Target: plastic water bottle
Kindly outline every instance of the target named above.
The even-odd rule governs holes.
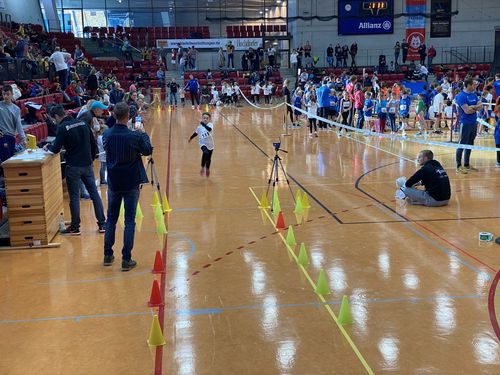
[[[66,229],[65,225],[65,221],[63,213],[61,211],[59,221],[59,231],[61,232],[65,230]]]

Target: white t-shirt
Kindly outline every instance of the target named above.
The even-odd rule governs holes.
[[[213,130],[210,132],[203,126],[201,124],[196,128],[196,132],[198,136],[199,142],[200,147],[205,146],[210,150],[214,150],[214,142],[212,134]],[[213,124],[209,122],[206,126],[211,129],[213,129]]]
[[[231,86],[227,86],[226,92],[228,96],[232,96],[233,94],[233,88]]]
[[[318,106],[317,103],[309,103],[308,105],[307,103],[308,111],[308,118],[313,118],[312,115],[317,115]]]
[[[258,85],[254,85],[256,86],[253,86],[251,90],[253,95],[259,95],[260,91],[260,86]]]
[[[56,51],[50,56],[49,61],[54,63],[56,71],[66,70],[68,69],[67,62],[71,56],[69,53],[58,51]]]
[[[218,99],[218,95],[219,97],[218,91],[215,89],[214,88],[211,92],[212,97],[214,101],[217,101]]]
[[[264,85],[264,89],[263,91],[265,96],[267,96],[271,94],[272,90],[272,86],[270,85],[266,85],[265,87]]]
[[[436,94],[433,100],[433,104],[432,105],[434,112],[438,113],[441,112],[444,104],[444,98],[442,94],[441,93],[437,93],[439,94]]]

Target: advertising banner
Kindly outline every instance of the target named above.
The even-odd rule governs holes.
[[[394,0],[378,1],[356,0],[338,0],[338,35],[356,35],[379,34],[392,34],[394,30],[393,24],[394,22]]]
[[[235,46],[235,50],[246,50],[250,48],[256,49],[263,46],[262,38],[218,38],[216,39],[157,39],[156,44],[157,48],[163,47],[169,49],[178,47],[178,44],[185,48],[194,46],[197,49],[218,49],[221,47],[225,50],[229,40]]]
[[[408,55],[408,60],[420,60],[420,57],[418,53],[418,48],[425,43],[425,28],[426,20],[423,15],[426,11],[426,0],[406,0],[406,13],[413,14],[406,18],[406,39],[410,47]]]
[[[430,33],[430,38],[440,38],[451,37],[451,0],[431,0],[431,10]]]

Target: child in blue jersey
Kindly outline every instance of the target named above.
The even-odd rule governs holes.
[[[296,95],[294,101],[294,107],[299,108],[297,109],[302,109],[302,99],[303,93],[301,90],[297,90]],[[301,117],[302,113],[296,109],[294,109],[294,115],[296,116],[296,120],[295,123],[298,128],[300,125],[299,121]]]
[[[330,104],[329,111],[330,117],[334,120],[338,117],[339,113],[339,106],[338,108],[339,103],[339,99],[335,91],[333,90],[331,90],[329,100],[330,98]]]
[[[494,133],[496,148],[500,148],[500,105],[496,105],[494,113],[496,114],[497,118],[497,122]],[[500,151],[495,152],[497,157],[496,167],[500,167]]]
[[[387,121],[387,100],[382,93],[379,93],[376,105],[377,116],[378,116],[380,127],[379,129],[382,134],[383,132],[384,134]]]
[[[375,103],[372,99],[372,93],[370,92],[366,92],[365,97],[363,112],[364,120],[367,125],[367,129],[373,130],[372,127],[372,122],[371,124],[372,119],[373,111],[375,107]]]
[[[402,92],[402,96],[399,102],[399,120],[401,125],[402,135],[405,136],[406,134],[405,130],[408,126],[409,113],[411,101],[410,97],[409,99],[408,90],[407,92],[406,90]]]

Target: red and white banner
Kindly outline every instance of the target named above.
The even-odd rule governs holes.
[[[425,43],[425,29],[426,19],[423,14],[426,12],[426,0],[406,0],[406,13],[414,15],[407,16],[406,23],[406,40],[410,46],[409,52],[407,58],[409,60],[420,60],[420,56],[418,52],[418,48]]]

